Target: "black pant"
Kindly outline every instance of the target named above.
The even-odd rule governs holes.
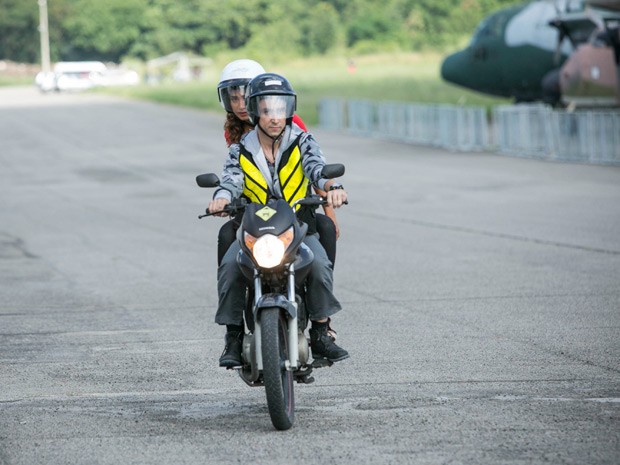
[[[328,257],[334,268],[336,256],[336,229],[332,220],[326,215],[316,213],[316,225],[321,244],[325,250]],[[231,219],[224,224],[220,229],[218,235],[218,253],[217,262],[219,267],[224,255],[230,246],[236,239],[236,234],[239,224]]]
[[[327,215],[316,213],[316,226],[320,242],[325,250],[328,257],[332,264],[332,269],[334,268],[336,256],[336,244],[337,240],[336,235],[336,228],[334,222]]]

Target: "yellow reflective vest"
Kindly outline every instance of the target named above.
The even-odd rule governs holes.
[[[298,199],[306,197],[309,185],[309,181],[304,174],[303,169],[301,152],[299,146],[299,136],[292,145],[287,148],[280,159],[276,168],[278,176],[279,186],[285,200],[291,205]],[[266,204],[269,197],[269,186],[262,173],[254,161],[252,154],[247,151],[244,146],[240,144],[239,162],[244,174],[244,182],[243,195],[253,202]]]

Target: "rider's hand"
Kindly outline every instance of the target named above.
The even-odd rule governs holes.
[[[223,198],[218,198],[213,200],[209,203],[208,208],[209,213],[214,214],[214,216],[219,216],[223,217],[228,216],[228,213],[222,211],[226,205],[227,205],[231,202],[227,199]],[[220,213],[214,213],[216,212],[222,212]]]
[[[347,199],[347,192],[343,189],[335,189],[327,191],[327,201],[328,205],[334,208],[338,208],[342,206]]]

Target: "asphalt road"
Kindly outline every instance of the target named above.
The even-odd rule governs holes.
[[[345,163],[350,205],[338,211],[342,233],[335,272],[336,292],[345,309],[334,318],[340,341],[353,357],[316,373],[316,383],[296,387],[296,424],[290,431],[276,432],[270,423],[262,388],[248,388],[234,373],[216,367],[223,344],[223,330],[214,324],[216,235],[222,219],[197,219],[211,195],[194,184],[195,174],[220,170],[226,153],[222,132],[223,115],[94,95],[41,95],[28,88],[0,88],[0,464],[357,464],[618,464],[620,455],[620,168],[552,163],[480,153],[463,154],[314,130],[329,161]]]

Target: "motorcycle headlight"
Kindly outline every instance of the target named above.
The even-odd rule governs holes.
[[[244,235],[245,244],[252,253],[258,265],[264,268],[272,268],[280,264],[288,247],[293,239],[294,232],[292,227],[278,236],[267,234],[257,239],[246,232]]]

